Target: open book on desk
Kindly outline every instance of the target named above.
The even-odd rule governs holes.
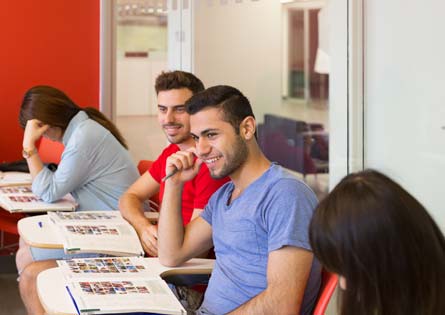
[[[184,309],[161,276],[175,274],[179,275],[188,274],[210,274],[213,268],[214,260],[208,259],[192,259],[181,266],[173,268],[162,266],[157,258],[121,257],[99,258],[76,259],[64,261],[57,261],[60,267],[47,270],[39,274],[37,282],[38,293],[47,314],[104,314],[141,312],[163,314],[187,314]]]
[[[1,172],[0,170],[0,187],[6,186],[25,185],[29,185],[32,183],[32,179],[30,173],[18,172]]]
[[[51,221],[55,226],[59,233],[65,252],[70,254],[81,253],[97,253],[118,256],[143,256],[144,252],[136,232],[132,226],[122,217],[119,211],[81,211],[72,213],[56,212],[47,213]]]
[[[39,197],[32,193],[31,186],[20,185],[18,186],[8,186],[0,187],[0,206],[11,213],[16,212],[36,212],[59,211],[74,211],[77,206],[73,198],[69,195],[53,203],[47,203],[42,201]]]

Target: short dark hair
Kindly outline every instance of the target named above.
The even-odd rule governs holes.
[[[239,134],[239,130],[240,124],[246,117],[251,116],[255,118],[249,100],[237,89],[233,87],[224,85],[217,86],[214,86],[194,95],[185,103],[187,112],[192,115],[202,110],[207,107],[211,107],[220,109],[223,115],[223,119],[233,126],[237,134]]]
[[[423,206],[401,186],[380,172],[373,170],[367,170],[346,176],[318,206],[311,221],[309,233],[310,241],[314,254],[327,270],[343,276],[346,280],[346,290],[340,293],[340,315],[359,314],[364,315],[445,314],[445,300],[442,295],[445,290],[445,239],[439,228]]]
[[[156,79],[155,86],[155,90],[157,94],[162,91],[167,91],[175,89],[187,88],[194,94],[204,90],[204,85],[201,80],[191,73],[177,70],[178,71],[174,71],[162,72]]]

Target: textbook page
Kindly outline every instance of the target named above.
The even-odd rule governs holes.
[[[69,213],[61,212],[53,212],[48,214],[49,219],[56,224],[78,223],[80,222],[85,223],[94,224],[98,222],[117,223],[122,223],[124,220],[122,216],[119,211],[105,211],[82,211]]]
[[[31,186],[17,185],[19,186],[8,186],[0,187],[0,204],[2,208],[11,212],[36,212],[59,211],[74,211],[76,207],[76,204],[71,196],[69,195],[53,203],[45,203],[36,195],[32,193]]]
[[[115,313],[148,312],[162,314],[186,314],[185,310],[168,286],[166,282],[159,277],[139,278],[127,278],[123,277],[109,278],[90,277],[86,278],[77,278],[68,280],[66,288],[79,314],[108,314]]]
[[[111,277],[122,276],[127,278],[158,277],[158,272],[152,268],[146,263],[146,259],[141,257],[99,257],[95,258],[72,259],[66,260],[58,260],[57,262],[60,268],[67,279],[75,278],[90,277],[113,278]]]
[[[0,187],[6,186],[25,185],[29,185],[32,183],[32,179],[30,173],[18,172],[1,172],[0,170]]]
[[[48,213],[49,217],[59,230],[63,240],[64,249],[66,253],[99,253],[120,256],[143,256],[144,252],[136,232],[132,226],[124,219],[120,215],[119,211],[81,211],[69,215],[58,213]]]

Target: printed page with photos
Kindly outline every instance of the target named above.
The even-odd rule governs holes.
[[[68,280],[66,288],[79,314],[101,314],[122,313],[145,312],[163,314],[186,314],[185,310],[168,286],[166,282],[159,277],[145,278],[103,278],[90,277],[86,278],[77,278]]]
[[[120,215],[119,211],[82,211],[68,215],[60,213],[48,213],[51,220],[57,227],[63,240],[64,249],[66,253],[97,253],[118,256],[143,256],[144,252],[136,232],[132,226],[124,219]]]
[[[35,212],[58,211],[74,211],[76,207],[76,204],[70,194],[57,201],[52,203],[43,202],[39,197],[32,193],[31,186],[25,185],[18,185],[16,186],[6,186],[0,187],[0,204],[2,208],[11,212]]]
[[[79,222],[92,224],[96,224],[97,222],[116,223],[122,223],[124,220],[119,211],[82,211],[66,213],[67,212],[53,212],[48,214],[50,220],[56,224],[79,223]]]
[[[107,278],[123,276],[127,278],[137,278],[158,276],[158,273],[146,263],[146,259],[141,257],[99,257],[95,258],[85,258],[81,259],[59,260],[57,261],[58,265],[67,279],[85,277],[99,277]]]
[[[101,314],[135,312],[149,312],[163,314],[187,314],[163,279],[159,275],[159,270],[150,267],[147,259],[139,257],[99,257],[91,258],[64,260],[58,260],[57,262],[67,282],[67,290],[77,309],[78,313]],[[155,267],[154,261],[151,259],[151,266]]]
[[[30,174],[31,173],[17,172],[1,172],[0,170],[0,187],[8,186],[25,185],[30,185],[32,182],[32,178]]]

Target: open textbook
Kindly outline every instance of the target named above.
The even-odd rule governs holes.
[[[0,187],[6,186],[21,185],[30,185],[32,181],[31,175],[29,173],[19,172],[1,172],[0,170]]]
[[[154,263],[154,259],[147,259],[135,257],[116,257],[112,258],[94,258],[57,261],[66,279],[66,289],[72,300],[78,314],[100,314],[123,313],[145,312],[163,314],[186,314],[186,312],[166,283],[159,275],[159,271]],[[160,265],[157,259],[155,264]]]
[[[48,213],[50,220],[55,226],[61,236],[64,249],[66,253],[98,253],[119,256],[143,256],[144,252],[136,232],[132,226],[121,216],[119,211],[81,211],[68,213],[60,212],[54,212]]]
[[[27,185],[18,185],[16,186],[6,186],[0,187],[0,206],[10,212],[35,212],[58,211],[74,211],[76,207],[76,204],[71,196],[69,195],[53,203],[47,203],[42,201],[39,197],[32,193],[31,186]]]

